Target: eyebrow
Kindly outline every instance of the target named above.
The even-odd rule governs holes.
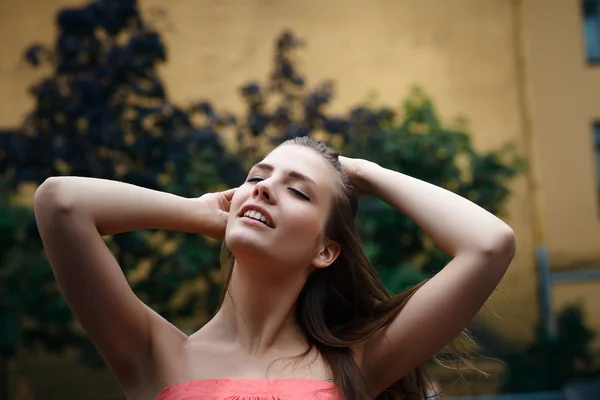
[[[307,182],[315,186],[318,186],[314,180],[307,176],[303,174],[296,171],[290,171],[289,173],[288,171],[288,176],[294,179]],[[275,168],[271,165],[266,163],[259,163],[254,166],[254,168],[260,169],[264,171],[272,172]]]

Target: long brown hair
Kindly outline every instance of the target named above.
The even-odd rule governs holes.
[[[387,327],[401,311],[408,300],[426,281],[419,284],[395,296],[387,290],[376,270],[363,252],[355,224],[358,207],[357,196],[348,176],[343,170],[338,158],[339,154],[321,142],[317,142],[306,136],[285,141],[282,145],[298,145],[313,149],[324,157],[339,174],[341,184],[336,194],[325,229],[324,236],[340,244],[341,253],[330,267],[316,269],[309,277],[298,297],[295,312],[296,319],[309,344],[309,348],[300,357],[306,356],[316,347],[330,368],[335,384],[344,400],[368,399],[368,387],[355,360],[352,347]],[[428,399],[430,384],[424,364],[396,382],[378,396],[376,400],[399,400]],[[459,340],[454,341],[447,347],[458,370],[461,364],[468,369],[475,369],[470,359],[469,352],[474,342],[465,330]],[[235,258],[223,242],[222,261],[223,268],[227,275],[221,300],[221,305],[227,293]],[[436,357],[435,361],[447,368],[447,363]]]

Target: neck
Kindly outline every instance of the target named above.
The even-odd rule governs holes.
[[[272,347],[283,342],[294,341],[302,337],[295,319],[295,312],[296,300],[304,285],[308,276],[301,268],[291,268],[286,270],[303,271],[297,274],[270,274],[265,271],[277,271],[277,266],[270,268],[263,263],[259,265],[249,265],[249,263],[240,263],[236,260],[223,304],[215,316],[214,321],[225,333],[226,337],[236,342],[241,348],[249,353],[263,352]]]

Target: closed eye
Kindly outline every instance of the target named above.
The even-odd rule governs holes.
[[[290,192],[291,191],[299,197],[303,199],[303,200],[310,201],[310,198],[306,195],[300,191],[296,189],[292,188],[289,188]]]
[[[258,182],[263,180],[263,178],[258,177],[254,177],[249,179],[248,178],[247,182]]]

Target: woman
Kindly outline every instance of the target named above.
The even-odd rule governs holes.
[[[190,400],[195,399],[401,399],[424,398],[427,389],[418,367],[463,331],[497,285],[514,256],[515,242],[512,230],[500,220],[469,201],[443,189],[363,160],[340,157],[324,145],[305,137],[283,143],[249,171],[248,179],[239,188],[189,199],[113,181],[73,177],[52,178],[43,183],[35,194],[35,213],[45,248],[59,285],[72,310],[114,372],[128,399]],[[217,313],[203,328],[188,337],[137,299],[101,237],[139,229],[177,230],[224,238],[225,269],[228,273],[222,303]],[[358,194],[376,196],[412,219],[454,258],[442,271],[416,289],[390,298],[361,249],[354,228]]]

